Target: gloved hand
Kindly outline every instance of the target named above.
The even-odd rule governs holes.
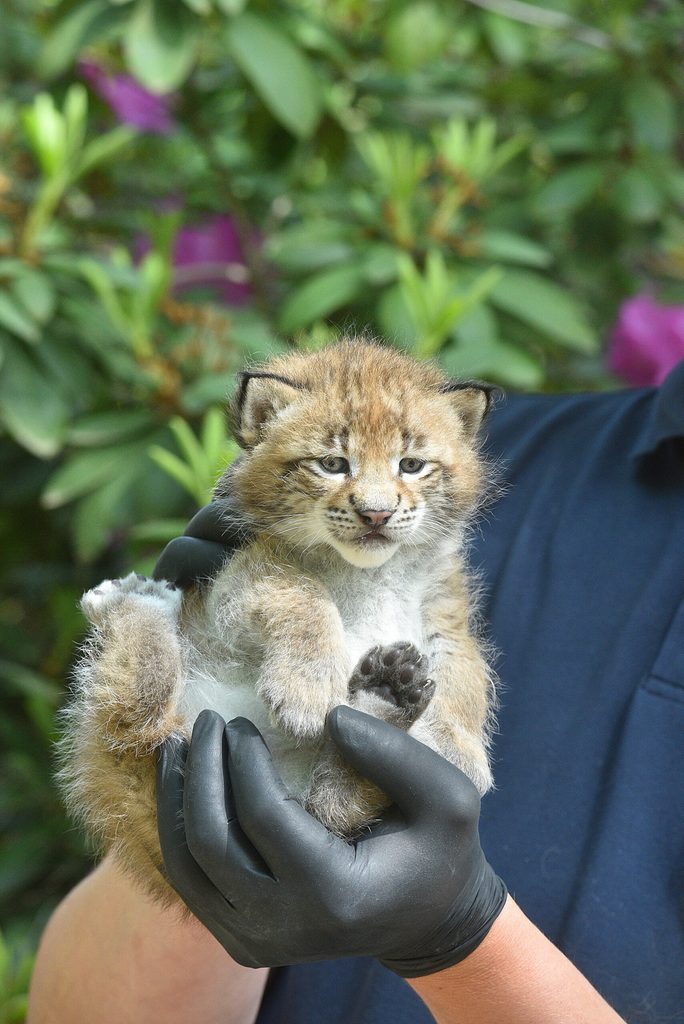
[[[175,538],[166,546],[156,564],[153,574],[153,578],[167,580],[182,588],[188,587],[194,583],[214,576],[232,551],[246,542],[249,536],[248,532],[240,522],[236,507],[231,498],[227,497],[204,506],[190,521],[182,537]]]
[[[276,966],[358,955],[371,955],[402,976],[413,977],[439,971],[464,959],[478,946],[505,904],[506,888],[487,863],[479,843],[478,824],[480,801],[475,787],[462,772],[433,751],[396,727],[347,707],[336,707],[328,717],[329,733],[348,763],[382,788],[396,804],[380,823],[352,844],[331,834],[287,793],[259,731],[244,718],[225,725],[219,715],[205,710],[197,720],[190,745],[168,740],[158,762],[158,825],[163,857],[170,882],[192,910],[237,962],[247,966]]]

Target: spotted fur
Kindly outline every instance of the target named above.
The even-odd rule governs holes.
[[[235,496],[251,540],[228,561],[212,583],[183,597],[163,584],[132,577],[94,589],[81,604],[95,628],[84,653],[62,747],[62,779],[70,806],[104,848],[113,848],[146,888],[168,898],[156,835],[153,792],[154,751],[172,731],[188,736],[199,710],[211,706],[227,719],[245,714],[262,730],[288,787],[333,831],[351,836],[385,805],[384,795],[344,766],[325,737],[325,716],[334,705],[348,703],[398,724],[460,766],[483,794],[492,784],[487,752],[493,702],[493,678],[472,624],[472,602],[463,561],[464,538],[486,488],[486,470],[479,451],[478,429],[490,403],[490,390],[475,382],[449,382],[438,368],[372,342],[347,341],[317,353],[292,353],[241,374],[230,414],[244,454],[216,486],[216,501]],[[384,664],[382,685],[372,685],[369,664]],[[392,663],[397,649],[400,656],[393,690]]]

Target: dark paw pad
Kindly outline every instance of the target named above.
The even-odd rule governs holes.
[[[391,645],[374,647],[363,656],[353,672],[349,682],[350,697],[362,689],[374,694],[396,707],[401,716],[414,722],[427,706],[435,691],[435,682],[428,677],[428,660],[412,643],[398,642]]]

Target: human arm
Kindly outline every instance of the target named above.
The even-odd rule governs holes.
[[[142,894],[109,856],[59,904],[48,923],[40,943],[30,993],[29,1024],[88,1024],[96,1019],[99,1024],[121,1024],[145,1020],[146,1024],[187,1024],[251,1024],[256,1017],[267,971],[249,971],[233,961],[196,918],[162,907]],[[201,509],[189,524],[185,536],[169,543],[158,563],[154,576],[186,586],[217,571],[240,539],[226,515],[226,503],[216,503]]]
[[[346,759],[394,797],[401,811],[349,846],[329,834],[284,792],[261,738],[251,724],[238,719],[225,730],[217,715],[205,713],[197,724],[189,752],[178,746],[165,749],[159,776],[160,837],[169,878],[194,911],[240,961],[250,965],[294,963],[353,955],[375,955],[397,973],[416,978],[411,983],[442,1024],[468,1019],[475,1024],[550,1022],[617,1024],[619,1018],[566,959],[521,915],[484,859],[477,837],[479,802],[475,788],[459,770],[399,729],[343,707],[331,715],[331,734]],[[184,833],[177,824],[184,808]]]
[[[267,975],[266,970],[252,971],[237,964],[194,917],[180,915],[177,910],[164,908],[140,893],[109,856],[62,901],[49,921],[40,944],[31,987],[27,1024],[124,1024],[140,1021],[158,1024],[254,1024]]]
[[[536,927],[509,896],[502,912],[481,945],[463,962],[441,972],[409,980],[410,984],[430,1010],[438,1024],[539,1024],[625,1024],[619,1016],[575,967]]]

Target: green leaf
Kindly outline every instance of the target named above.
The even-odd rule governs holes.
[[[142,462],[146,459],[149,441],[138,441],[124,445],[76,452],[49,479],[41,498],[42,505],[50,509],[59,507],[98,488],[115,477],[124,475],[129,479],[140,471]]]
[[[422,358],[434,356],[445,342],[452,329],[474,307],[479,304],[502,276],[501,268],[492,267],[471,278],[464,289],[464,280],[458,281],[447,266],[441,251],[434,249],[427,253],[423,274],[418,270],[411,257],[404,253],[399,256],[399,281],[405,304],[416,331],[417,339],[414,350],[417,357]]]
[[[44,324],[49,321],[54,311],[56,303],[56,295],[55,288],[49,276],[31,268],[26,268],[14,279],[12,290],[22,305],[39,324]]]
[[[655,220],[662,212],[665,200],[661,192],[653,182],[652,177],[637,167],[631,167],[624,170],[619,176],[613,186],[613,196],[625,218],[629,221],[636,223],[645,223]]]
[[[487,344],[493,339],[498,339],[499,333],[499,325],[496,315],[489,305],[481,304],[468,313],[455,328],[453,332],[453,337],[458,340],[461,345],[467,345],[472,348],[482,344]]]
[[[493,305],[512,315],[568,348],[582,353],[595,353],[598,346],[597,336],[585,317],[581,306],[570,293],[552,282],[529,271],[507,270],[504,276],[490,292],[490,299]]]
[[[42,825],[23,831],[18,841],[12,841],[12,837],[7,837],[0,841],[0,899],[4,900],[43,875],[51,864],[54,852],[45,841],[45,833]]]
[[[445,350],[441,361],[448,372],[463,377],[475,377],[493,380],[505,385],[524,390],[538,390],[544,382],[544,368],[542,363],[532,354],[516,346],[498,339],[492,339],[476,348],[465,346],[452,346]]]
[[[627,87],[625,97],[625,105],[635,143],[646,150],[667,151],[674,143],[677,131],[677,108],[672,95],[662,83],[651,77],[631,82]]]
[[[125,409],[121,410],[91,414],[82,417],[72,425],[67,435],[67,442],[79,447],[102,446],[133,437],[151,428],[155,422],[152,415],[147,409]]]
[[[136,319],[138,326],[149,330],[154,322],[159,307],[167,292],[171,273],[170,263],[159,252],[149,252],[142,261],[139,268],[140,286],[134,294],[134,307]]]
[[[373,242],[357,254],[363,269],[364,275],[369,284],[375,287],[384,285],[396,279],[399,265],[398,252],[394,246],[383,242]]]
[[[417,341],[417,331],[404,295],[404,290],[398,283],[385,289],[381,294],[377,306],[376,315],[382,335],[391,342],[403,348],[413,349]]]
[[[78,4],[61,20],[45,40],[38,57],[37,66],[39,75],[50,78],[59,75],[71,65],[94,25],[101,20],[102,15],[111,11],[107,0],[89,0],[89,2]]]
[[[164,93],[176,88],[185,80],[196,59],[199,23],[195,15],[184,5],[163,0],[137,0],[137,5],[124,37],[124,52],[128,68],[139,81],[153,92]]]
[[[263,360],[279,354],[284,354],[289,350],[289,346],[276,336],[263,316],[252,309],[244,308],[231,310],[231,340],[239,349],[241,360],[247,358],[257,360]],[[227,389],[226,394],[232,393],[233,385]]]
[[[182,536],[187,525],[187,519],[160,519],[134,525],[128,533],[132,540],[142,542],[167,543],[177,537]]]
[[[684,205],[684,171],[676,166],[670,166],[664,169],[662,184],[663,188],[668,196],[677,204]]]
[[[603,141],[601,131],[592,124],[587,124],[584,119],[567,119],[544,134],[544,143],[552,153],[561,155],[570,154],[576,155],[593,154],[600,148]]]
[[[531,35],[527,28],[510,18],[491,12],[486,12],[483,17],[483,26],[492,50],[497,58],[504,64],[512,66],[520,65],[527,58]]]
[[[124,340],[131,345],[131,324],[129,315],[112,280],[111,267],[104,265],[87,255],[79,261],[79,268],[83,276],[88,282],[96,293],[112,324]]]
[[[41,458],[51,458],[61,449],[70,411],[51,378],[40,372],[27,352],[19,346],[6,344],[4,364],[0,370],[0,419],[11,436],[31,453]]]
[[[227,397],[234,390],[235,378],[234,373],[224,373],[220,374],[208,374],[197,379],[182,390],[182,403],[184,411],[193,414],[204,411],[207,407],[216,403],[225,401]]]
[[[280,312],[279,325],[282,331],[287,334],[309,325],[315,320],[332,312],[349,303],[359,295],[364,285],[364,275],[361,267],[346,265],[325,271],[314,276],[294,290],[284,303]]]
[[[201,496],[198,496],[197,480],[192,468],[171,452],[158,445],[149,447],[149,456],[157,465],[176,481],[194,498],[202,503]]]
[[[349,260],[353,251],[350,241],[353,235],[353,228],[348,224],[322,219],[317,219],[293,225],[283,229],[268,240],[265,247],[267,256],[284,269],[296,273],[313,271],[325,266]]]
[[[207,455],[200,441],[188,423],[181,416],[174,416],[169,425],[172,431],[186,463],[192,469],[197,479],[205,479],[210,473]]]
[[[548,250],[536,242],[511,232],[496,230],[484,230],[477,238],[477,257],[543,268],[549,265],[552,261],[552,255]]]
[[[3,996],[2,987],[9,972],[11,966],[12,956],[9,946],[5,939],[0,929],[0,999]]]
[[[27,992],[29,987],[34,967],[35,957],[30,951],[19,958],[14,970],[15,990],[22,994],[17,997],[19,1001],[27,998],[23,994]],[[17,1024],[23,1024],[25,1017],[17,1017]],[[24,1015],[27,1010],[24,1009]]]
[[[50,178],[63,169],[66,138],[64,120],[59,112],[51,95],[43,92],[35,96],[32,106],[24,110],[23,115],[25,130],[33,151],[37,157],[45,177]]]
[[[227,34],[230,53],[259,96],[276,119],[297,137],[309,138],[315,130],[321,115],[321,86],[306,56],[274,23],[275,17],[271,20],[246,10],[230,22]]]
[[[137,136],[136,130],[127,125],[121,125],[93,140],[84,148],[74,172],[74,181],[90,172],[95,166],[116,156],[132,142]]]
[[[559,172],[539,191],[533,201],[535,211],[541,218],[552,219],[568,215],[586,204],[593,196],[600,184],[604,173],[602,165],[594,163],[584,163]]]
[[[70,84],[65,97],[63,107],[63,114],[66,136],[66,157],[71,174],[75,165],[75,161],[81,150],[84,142],[87,127],[88,95],[85,86],[79,82]]]
[[[520,347],[504,341],[498,336],[498,324],[495,316],[489,307],[482,305],[473,310],[454,330],[455,344],[451,344],[441,351],[440,360],[445,369],[455,376],[489,378],[510,386],[525,389],[536,389],[544,382],[543,365],[535,356]]]
[[[28,994],[18,994],[13,996],[4,1003],[2,1007],[3,1017],[3,1024],[24,1024],[28,1009]]]
[[[218,8],[230,16],[235,16],[242,13],[247,3],[247,0],[216,0]]]
[[[201,434],[201,445],[206,457],[210,472],[213,476],[217,475],[225,460],[228,446],[226,424],[226,418],[223,410],[215,406],[207,410],[203,420]]]
[[[0,291],[0,325],[15,335],[30,343],[34,344],[40,341],[41,333],[35,322],[28,316],[26,310],[14,298],[8,291]]]
[[[422,67],[437,57],[444,48],[449,38],[450,26],[439,6],[429,0],[416,0],[418,1],[401,8],[387,23],[384,40],[386,53],[392,66],[400,71],[411,72]]]
[[[131,513],[121,501],[131,487],[136,471],[132,470],[118,475],[79,501],[76,507],[72,522],[72,532],[77,556],[80,561],[86,563],[95,559],[105,548],[110,541],[114,530],[126,524]]]
[[[14,688],[17,692],[26,697],[36,697],[55,706],[59,703],[62,695],[61,690],[54,681],[40,674],[33,669],[16,662],[10,662],[3,659],[0,662],[0,676]]]

